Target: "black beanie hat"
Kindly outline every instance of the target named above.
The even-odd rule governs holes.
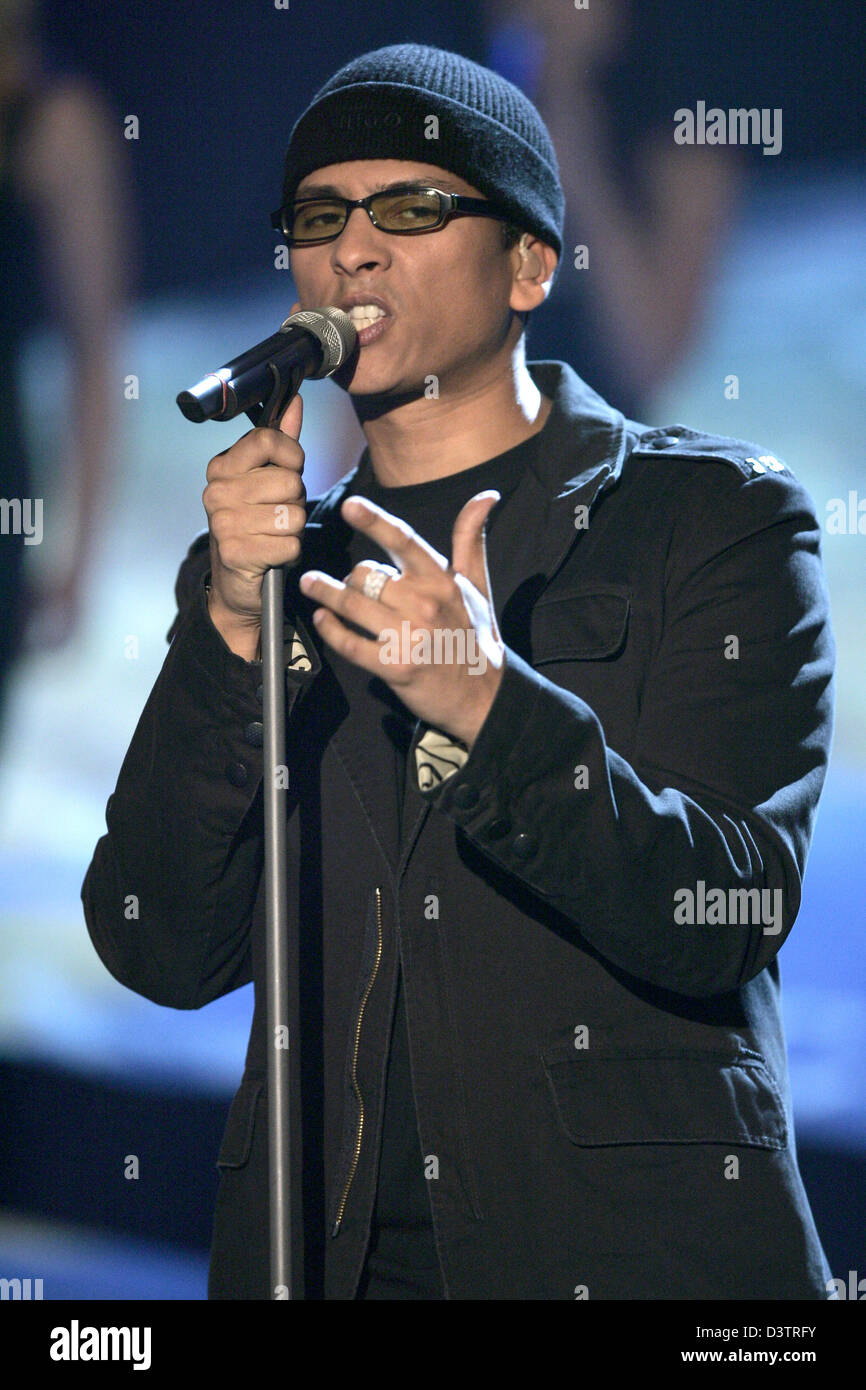
[[[400,44],[369,52],[349,62],[324,84],[292,130],[284,168],[283,205],[292,200],[299,181],[313,170],[349,160],[391,158],[436,165],[464,179],[513,216],[513,224],[538,236],[561,254],[564,202],[556,156],[547,128],[534,105],[517,87],[493,72],[457,54],[424,45]]]

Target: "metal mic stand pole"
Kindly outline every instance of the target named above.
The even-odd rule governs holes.
[[[298,1042],[290,1038],[288,965],[286,759],[284,624],[285,566],[268,568],[263,575],[261,641],[263,676],[263,771],[267,1005],[270,1280],[272,1299],[292,1299],[291,1050]],[[272,395],[259,410],[246,412],[255,426],[276,427],[304,377],[297,369],[284,378],[271,362],[274,384]]]
[[[271,1298],[292,1298],[291,1205],[291,1106],[290,1047],[288,999],[287,903],[285,733],[284,592],[285,570],[278,566],[264,572],[262,591],[262,637],[264,757],[263,780],[265,842],[267,1010],[269,1153],[269,1193]]]
[[[262,585],[261,643],[263,675],[263,778],[266,923],[266,976],[270,1274],[273,1299],[293,1299],[291,1173],[292,1051],[298,1040],[290,1037],[288,962],[287,853],[286,681],[283,631],[286,564],[265,570]],[[332,307],[291,315],[282,327],[305,323],[322,348],[313,378],[332,374],[356,347],[356,334],[348,315]],[[271,360],[266,365],[273,381],[269,399],[245,411],[255,427],[276,428],[309,369],[309,364],[285,366]],[[209,416],[196,405],[198,388],[180,394],[176,400],[186,418],[199,421]],[[226,374],[234,363],[220,373],[209,374],[222,382],[224,407]],[[204,393],[213,394],[212,384]]]

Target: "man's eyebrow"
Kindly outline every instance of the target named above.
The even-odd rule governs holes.
[[[381,192],[399,188],[408,188],[412,189],[428,187],[438,187],[444,192],[458,192],[452,181],[446,178],[432,177],[394,180],[377,184],[372,192]],[[296,200],[311,197],[343,196],[335,186],[328,184],[308,184],[298,189],[295,195]]]

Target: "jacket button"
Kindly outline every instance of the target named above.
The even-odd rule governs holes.
[[[244,731],[244,740],[250,745],[257,747],[263,747],[263,724],[259,721],[253,721],[247,725]]]
[[[492,822],[484,828],[484,834],[488,839],[495,840],[500,839],[507,835],[512,829],[512,822],[507,817],[503,817]]]
[[[476,787],[469,785],[464,785],[457,788],[454,793],[453,799],[453,803],[458,809],[469,810],[476,806],[480,799],[480,793]]]
[[[512,854],[519,859],[528,859],[538,851],[538,843],[535,837],[526,833],[520,832],[513,840],[511,846]]]
[[[651,441],[649,447],[655,450],[661,450],[677,444],[679,442],[676,436],[670,434],[666,434]]]
[[[242,762],[234,762],[227,765],[225,772],[227,780],[234,786],[239,788],[246,785],[248,777],[247,768]]]

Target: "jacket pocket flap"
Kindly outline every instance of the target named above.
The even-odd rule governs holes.
[[[781,1097],[762,1057],[746,1049],[736,1054],[699,1052],[596,1055],[575,1053],[567,1058],[560,1046],[541,1055],[561,1128],[573,1143],[583,1145],[718,1143],[782,1150],[787,1144],[787,1121]]]
[[[578,590],[540,598],[533,610],[531,620],[531,640],[534,664],[556,660],[589,660],[615,656],[624,646],[630,610],[630,596],[626,590],[610,587],[606,589]]]
[[[255,1120],[257,1102],[264,1088],[264,1083],[261,1079],[244,1077],[231,1104],[226,1125],[216,1163],[219,1168],[241,1168],[249,1159]]]

